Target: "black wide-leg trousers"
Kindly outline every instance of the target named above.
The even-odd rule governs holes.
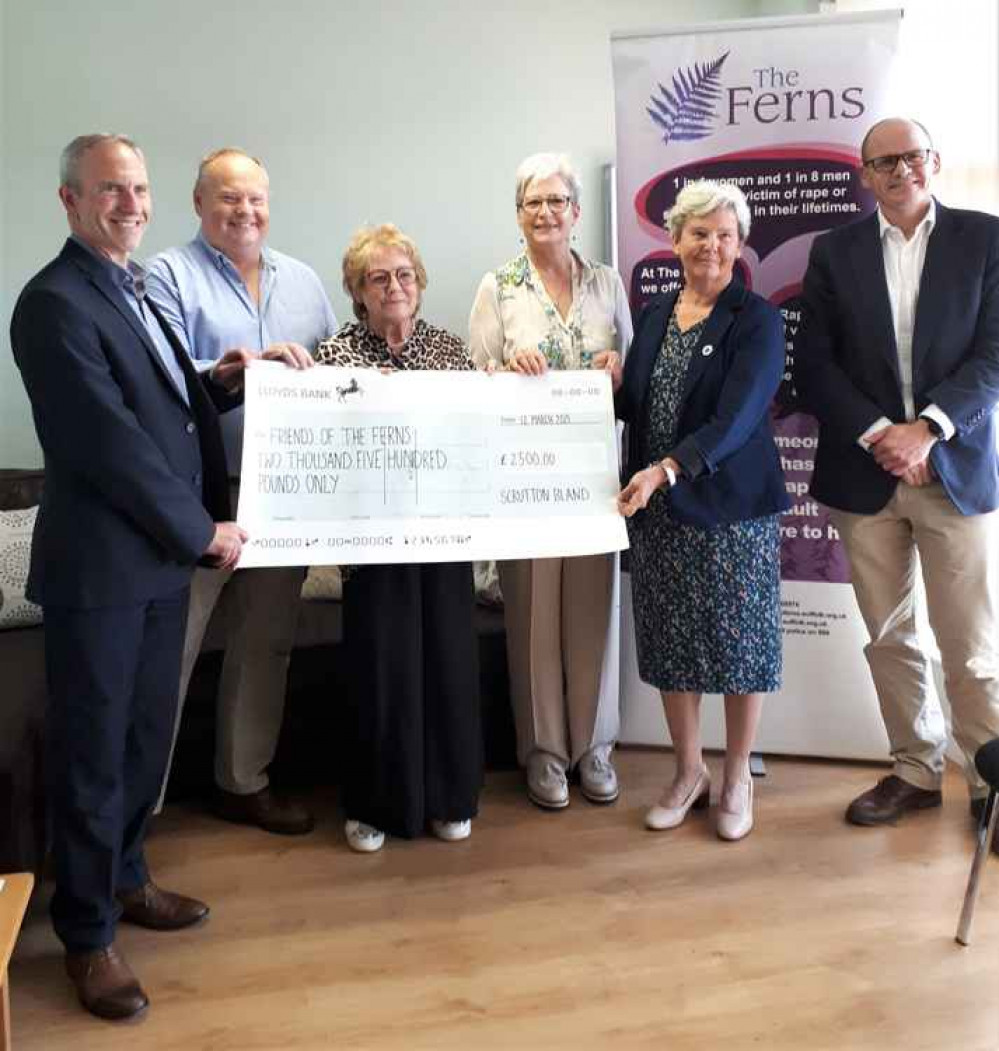
[[[354,570],[344,587],[344,642],[352,666],[343,791],[345,815],[397,836],[412,837],[421,834],[431,820],[456,821],[475,817],[483,774],[477,641],[474,625],[474,590],[470,563],[432,563],[426,564],[366,566]]]

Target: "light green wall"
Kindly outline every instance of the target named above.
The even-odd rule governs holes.
[[[471,300],[481,274],[515,253],[518,243],[511,200],[513,171],[522,156],[540,149],[569,150],[584,176],[582,251],[598,255],[602,252],[600,167],[614,156],[612,83],[608,41],[610,31],[815,10],[815,0],[550,0],[546,3],[459,0],[368,2],[241,0],[0,0],[0,125],[2,148],[0,287],[0,466],[33,466],[41,462],[27,403],[9,351],[8,320],[19,289],[59,249],[67,230],[56,196],[58,152],[76,134],[99,129],[134,135],[146,152],[157,210],[141,254],[187,240],[196,229],[189,194],[198,157],[220,145],[240,145],[261,156],[271,171],[273,245],[314,265],[330,290],[339,317],[350,313],[339,283],[339,260],[348,236],[359,223],[392,220],[417,239],[431,275],[424,311],[426,317],[464,334]]]

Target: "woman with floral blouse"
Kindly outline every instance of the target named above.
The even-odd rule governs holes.
[[[436,837],[451,842],[469,837],[476,812],[483,767],[473,583],[470,562],[362,566],[353,570],[344,585],[344,642],[353,667],[343,790],[348,845],[358,853],[381,849],[386,832],[407,838],[421,834],[428,824]],[[343,282],[358,319],[318,346],[316,357],[321,364],[383,370],[474,370],[466,348],[459,338],[416,317],[428,277],[415,243],[391,224],[358,230],[350,242],[343,259]]]
[[[567,773],[577,768],[583,795],[594,803],[612,803],[620,793],[611,755],[618,731],[618,643],[616,622],[611,615],[617,575],[616,555],[604,555],[507,561],[498,565],[505,604],[508,658],[520,764],[526,768],[528,796],[538,806],[557,810],[569,804]],[[528,376],[540,376],[548,369],[604,369],[617,373],[633,332],[624,286],[615,270],[584,258],[571,248],[573,230],[580,217],[580,179],[564,155],[538,154],[527,158],[517,170],[515,199],[517,219],[526,246],[522,254],[482,279],[470,318],[471,357],[479,367],[501,367]]]

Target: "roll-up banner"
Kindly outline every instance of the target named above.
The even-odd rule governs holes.
[[[791,371],[801,311],[801,285],[811,243],[819,232],[862,218],[874,208],[873,198],[861,185],[857,169],[863,135],[873,122],[889,114],[901,16],[899,9],[853,15],[749,20],[611,38],[616,108],[618,249],[620,269],[636,316],[648,299],[679,287],[680,267],[663,218],[687,181],[702,178],[732,181],[744,191],[752,211],[752,229],[737,266],[741,281],[783,311],[787,340],[787,370],[773,409],[775,433],[793,506],[781,521],[784,687],[766,705],[757,747],[770,753],[886,759],[887,743],[863,651],[867,636],[853,597],[845,555],[828,513],[806,493],[816,446],[815,420],[796,411]],[[658,692],[638,680],[628,580],[622,591],[622,741],[665,744],[667,737]],[[704,743],[709,747],[724,747],[723,706],[709,701],[704,707]]]

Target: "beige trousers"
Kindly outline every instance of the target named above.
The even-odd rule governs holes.
[[[611,619],[617,561],[615,554],[588,556],[498,562],[504,600],[511,693],[517,735],[518,759],[522,766],[533,751],[548,752],[570,769],[590,748],[615,742],[619,728],[617,623]]]
[[[963,755],[972,796],[985,795],[986,788],[972,765],[976,749],[999,734],[999,625],[996,588],[999,583],[999,512],[964,517],[957,511],[938,482],[916,488],[900,483],[888,505],[875,515],[860,515],[834,510],[830,512],[848,553],[856,597],[871,640],[865,650],[876,688],[898,776],[919,788],[936,789],[941,783],[947,742],[937,719],[932,718],[931,666],[916,634],[917,573],[921,569],[930,624],[940,650],[947,696],[951,707],[954,739]]]
[[[197,567],[193,578],[181,673],[180,694],[170,758],[161,791],[161,807],[190,679],[212,611],[225,590],[226,644],[217,700],[215,766],[215,780],[220,789],[239,794],[250,794],[268,786],[267,768],[273,759],[283,720],[287,675],[297,622],[301,589],[306,571],[300,567],[274,569],[220,570]]]

